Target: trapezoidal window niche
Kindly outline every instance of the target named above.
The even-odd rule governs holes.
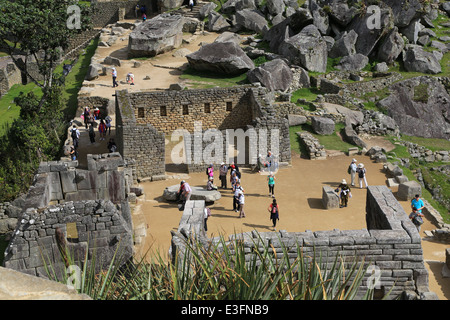
[[[166,106],[161,106],[160,109],[160,116],[167,116],[167,110]]]
[[[182,105],[182,115],[189,115],[189,105],[185,104],[187,105]]]
[[[233,102],[229,101],[227,102],[226,103],[226,111],[232,111],[233,107],[232,103]]]
[[[143,107],[139,107],[138,110],[138,118],[145,118],[145,111]]]

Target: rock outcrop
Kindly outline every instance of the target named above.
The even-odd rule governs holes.
[[[190,66],[196,70],[212,72],[216,72],[221,74],[232,75],[241,74],[254,68],[254,63],[236,43],[232,42],[216,42],[202,46],[198,51],[186,56]]]
[[[139,25],[133,30],[129,36],[128,51],[128,58],[139,57],[152,57],[179,47],[181,46],[182,42],[183,16],[177,15],[161,14]]]

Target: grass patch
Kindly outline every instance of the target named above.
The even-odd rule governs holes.
[[[0,136],[2,136],[6,131],[9,124],[20,116],[20,107],[14,103],[14,99],[19,96],[22,92],[25,94],[32,92],[39,97],[43,94],[40,88],[35,83],[30,83],[26,85],[17,84],[12,86],[8,92],[0,98]]]
[[[247,76],[246,73],[234,76],[222,75],[212,72],[198,71],[188,67],[180,77],[182,79],[188,80],[189,87],[194,88],[203,88],[226,87],[230,87],[239,85],[248,84]]]
[[[417,102],[420,102],[427,103],[429,98],[428,91],[428,85],[426,84],[420,84],[414,87],[414,93],[413,100]]]
[[[322,144],[326,150],[336,150],[344,152],[347,152],[349,148],[355,147],[356,146],[342,140],[340,133],[344,128],[346,124],[340,123],[336,123],[335,128],[335,132],[330,135],[321,135],[314,133],[311,124],[307,123],[302,125],[290,127],[290,134],[291,150],[299,154],[303,155],[307,155],[306,149],[303,145],[298,137],[297,132],[306,131],[310,133],[319,140],[320,144]]]
[[[412,136],[402,135],[401,138],[402,140],[411,142],[417,144],[433,151],[435,151],[450,150],[450,141],[445,139],[427,138],[418,137]]]
[[[71,119],[75,114],[78,107],[78,103],[77,99],[79,91],[85,78],[91,59],[94,54],[98,44],[99,39],[95,37],[95,39],[91,41],[84,51],[84,53],[80,54],[77,60],[73,66],[71,70],[65,79],[65,85],[63,93],[63,96],[66,101],[66,108],[64,112],[67,117]],[[67,60],[62,64],[55,69],[55,73],[62,73],[63,65],[73,63],[72,61]]]

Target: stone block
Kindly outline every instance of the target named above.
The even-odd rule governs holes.
[[[66,171],[60,172],[62,191],[65,194],[71,192],[76,192],[77,190],[77,186],[75,178],[77,173],[73,170],[70,171]]]
[[[393,178],[388,178],[387,181],[388,186],[391,187],[398,187],[399,185],[395,179]]]
[[[49,183],[50,201],[62,200],[63,198],[61,183],[59,172],[50,172],[48,173],[49,179]]]
[[[335,127],[335,122],[331,119],[323,117],[317,117],[317,116],[311,118],[311,122],[314,132],[321,135],[330,135],[334,133]]]
[[[339,196],[334,192],[333,188],[332,188],[328,186],[323,186],[322,191],[322,203],[325,208],[326,209],[330,209],[339,208]]]
[[[288,117],[289,126],[296,126],[304,124],[307,122],[307,118],[306,116],[291,114],[289,114]]]
[[[397,198],[402,201],[407,201],[413,199],[416,194],[422,195],[422,189],[420,184],[416,181],[408,181],[403,183],[399,184],[397,195]]]

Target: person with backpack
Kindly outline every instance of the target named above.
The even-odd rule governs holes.
[[[109,136],[111,134],[112,118],[108,115],[104,118],[106,126],[106,130],[108,133]]]
[[[340,208],[347,207],[348,203],[348,199],[352,196],[351,194],[351,190],[348,185],[345,179],[343,179],[341,183],[335,191],[335,192],[339,192],[339,189],[341,189],[341,191],[339,195],[340,201]]]
[[[206,171],[207,179],[208,179],[214,176],[214,169],[213,164],[211,164],[207,167]]]
[[[363,163],[360,163],[358,166],[357,170],[359,181],[360,190],[362,188],[363,182],[363,180],[367,189],[368,186],[366,178],[366,172],[367,172],[365,168]]]
[[[357,165],[356,164],[357,160],[353,158],[351,163],[348,168],[348,172],[351,176],[351,186],[353,186],[355,185],[354,182],[356,174],[357,169]]]
[[[79,144],[79,141],[80,133],[76,126],[77,125],[73,125],[73,128],[71,130],[71,137],[73,141],[73,145],[75,149],[77,149]]]
[[[424,221],[423,220],[424,215],[417,209],[414,206],[412,210],[412,211],[409,216],[409,217],[413,223],[416,227],[418,231],[419,233],[422,225]]]
[[[279,206],[277,203],[276,199],[274,198],[271,204],[269,205],[268,210],[270,214],[270,220],[272,220],[273,224],[273,226],[272,226],[275,230],[276,226],[277,220],[279,220]]]
[[[269,196],[274,197],[274,192],[275,178],[272,172],[271,171],[268,177]]]

